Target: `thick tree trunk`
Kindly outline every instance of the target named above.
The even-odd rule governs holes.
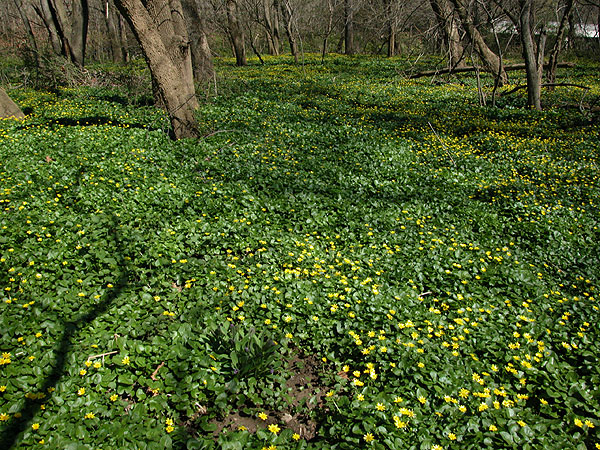
[[[448,52],[448,60],[450,68],[464,66],[464,57],[463,59],[464,50],[461,43],[459,30],[458,21],[454,15],[451,5],[445,0],[430,0],[431,6],[435,14],[443,34],[443,39]]]
[[[284,1],[280,4],[281,8],[282,17],[291,52],[294,57],[296,64],[299,61],[298,48],[293,31],[293,25],[292,21],[293,15],[293,10],[288,0],[282,0]]]
[[[89,15],[88,0],[75,0],[72,5],[71,17],[69,15],[64,0],[45,0],[54,24],[54,27],[61,41],[62,47],[62,54],[69,59],[76,65],[83,66],[85,62],[85,55]]]
[[[226,4],[229,32],[233,47],[236,59],[236,64],[239,66],[245,66],[247,63],[246,59],[245,40],[244,31],[239,22],[237,2],[234,0],[227,0]]]
[[[72,61],[79,66],[84,66],[86,49],[87,37],[89,18],[89,9],[87,0],[81,0],[79,1],[74,1],[72,5],[71,32],[71,39]]]
[[[211,51],[209,46],[208,39],[205,32],[206,24],[198,8],[196,0],[181,0],[181,2],[184,12],[190,43],[194,80],[198,82],[212,80],[214,76],[214,70]]]
[[[23,118],[24,115],[20,108],[15,104],[2,87],[0,87],[0,118],[8,118],[12,117],[17,118]]]
[[[198,136],[198,125],[194,113],[198,104],[195,96],[192,72],[183,59],[189,59],[189,48],[186,37],[174,33],[182,30],[176,20],[171,17],[179,13],[181,9],[176,2],[165,0],[157,0],[145,7],[140,0],[114,0],[117,6],[130,25],[133,32],[141,47],[150,69],[152,78],[161,98],[165,104],[173,130],[173,134],[176,139]],[[169,14],[168,23],[154,21],[163,15],[165,10],[170,11],[173,7],[176,14]],[[173,34],[168,35],[168,30],[173,30]],[[158,16],[152,17],[155,12]]]
[[[354,14],[352,0],[345,0],[344,5],[344,11],[345,25],[344,30],[345,52],[346,55],[353,55],[355,51],[354,38]]]
[[[506,73],[501,67],[501,60],[487,45],[475,25],[472,18],[469,14],[463,1],[464,0],[450,0],[454,7],[462,23],[464,28],[478,55],[481,59],[484,65],[486,71],[493,73],[499,80],[499,84],[501,85],[505,84],[508,80]]]
[[[33,4],[33,8],[36,13],[44,25],[48,34],[48,39],[51,44],[54,53],[58,54],[62,54],[62,48],[60,39],[56,30],[48,4],[47,0],[42,0],[37,4]]]
[[[522,51],[525,63],[526,76],[527,80],[528,105],[538,110],[541,110],[541,98],[542,70],[543,62],[539,65],[539,56],[533,36],[534,30],[531,23],[531,7],[532,0],[520,0],[520,8],[521,10],[519,20],[520,35],[522,46]],[[540,42],[540,51],[543,56],[543,44],[546,42]]]

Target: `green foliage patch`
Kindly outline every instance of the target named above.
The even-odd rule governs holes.
[[[70,449],[261,448],[274,449],[481,449],[586,449],[600,447],[599,249],[599,125],[593,111],[570,107],[582,94],[566,87],[544,95],[545,112],[525,111],[523,93],[498,98],[498,108],[479,106],[475,78],[465,74],[433,85],[427,80],[407,80],[407,61],[333,57],[321,65],[316,57],[296,67],[283,57],[241,69],[220,61],[218,95],[208,99],[198,111],[204,138],[173,142],[165,134],[168,122],[159,110],[130,101],[120,88],[65,88],[52,93],[23,90],[10,93],[29,114],[23,121],[0,121],[0,278],[3,298],[0,307],[0,447]],[[591,105],[600,94],[596,66],[561,75],[591,87],[584,100]]]

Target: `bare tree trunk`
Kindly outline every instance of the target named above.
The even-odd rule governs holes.
[[[236,59],[236,64],[239,66],[244,66],[247,64],[245,46],[245,37],[243,29],[239,23],[237,2],[234,0],[227,0],[226,4],[229,32],[233,47]]]
[[[280,38],[278,22],[278,2],[271,0],[263,0],[263,7],[266,26],[268,34],[268,38],[269,54],[274,55],[279,55],[280,49]]]
[[[433,10],[439,23],[448,52],[448,56],[449,67],[459,67],[464,66],[464,57],[463,59],[464,50],[460,41],[460,36],[458,26],[458,21],[454,15],[451,5],[445,0],[430,0],[430,3]]]
[[[539,64],[539,56],[533,36],[534,30],[531,23],[531,7],[532,0],[520,0],[520,9],[519,24],[522,47],[522,51],[526,68],[528,105],[538,110],[541,110],[541,85],[542,65]],[[541,45],[541,53],[543,56],[543,45]],[[539,43],[544,45],[544,42]]]
[[[21,0],[13,0],[27,34],[27,37],[29,48],[33,53],[34,60],[37,65],[38,57],[38,47],[34,33],[26,10],[29,6],[29,4],[24,5]]]
[[[326,55],[328,50],[328,41],[331,34],[333,30],[333,24],[334,8],[331,0],[327,0],[328,12],[328,18],[327,27],[323,41],[322,51],[321,58],[321,63],[323,64]]]
[[[290,51],[294,57],[295,62],[298,63],[299,59],[298,53],[298,47],[294,36],[293,29],[293,10],[288,0],[282,0],[284,1],[280,4],[281,8],[282,17],[284,24],[290,47]]]
[[[353,55],[355,51],[354,40],[354,14],[352,0],[345,0],[344,5],[344,11],[345,25],[344,29],[345,51],[345,55]]]
[[[499,79],[500,85],[505,84],[508,80],[506,73],[501,67],[502,66],[500,58],[488,47],[483,38],[474,24],[473,19],[467,11],[466,6],[463,2],[463,0],[450,0],[454,7],[461,21],[466,32],[476,51],[483,63],[486,71],[490,72]]]
[[[565,37],[569,18],[572,12],[574,4],[574,0],[566,0],[565,8],[557,32],[556,40],[550,53],[549,60],[549,68],[547,74],[547,79],[548,83],[555,83],[556,77],[556,72],[558,61],[558,57],[563,47]]]
[[[385,5],[385,10],[387,26],[387,56],[391,57],[396,55],[396,36],[397,32],[396,19],[394,8],[394,0],[386,0]]]
[[[0,87],[0,118],[7,118],[11,117],[18,118],[23,118],[24,115],[20,108],[15,104],[2,87]]]
[[[72,9],[71,16],[69,17],[64,0],[45,0],[50,13],[57,33],[61,41],[62,47],[62,54],[67,57],[74,63],[80,66],[84,66],[89,16],[88,0],[75,0],[72,4]]]
[[[188,44],[186,35],[176,34],[186,31],[180,22],[183,16],[177,17],[181,12],[181,6],[177,0],[154,0],[146,6],[139,0],[115,0],[115,4],[129,23],[133,32],[141,47],[150,69],[153,80],[166,107],[173,130],[173,136],[177,139],[198,136],[198,125],[194,113],[198,105],[194,90],[193,78],[191,67]],[[165,11],[171,12],[172,7],[173,11],[167,19]],[[168,23],[156,21],[164,17]]]
[[[112,61],[116,63],[124,63],[126,60],[126,50],[124,47],[120,28],[118,22],[120,18],[118,14],[115,14],[109,0],[104,0],[104,16],[108,33],[108,37],[111,49],[111,53]]]
[[[47,1],[45,0],[40,0],[39,4],[33,4],[32,6],[34,10],[44,25],[48,34],[48,39],[52,47],[53,51],[57,54],[62,54],[62,48],[59,36],[58,36]]]
[[[73,6],[71,24],[71,37],[72,61],[79,66],[84,66],[86,48],[89,17],[89,13],[88,0],[73,1],[72,8]]]
[[[181,2],[184,12],[190,44],[194,79],[198,82],[203,81],[205,82],[213,79],[214,75],[214,70],[211,51],[205,31],[206,25],[205,21],[198,9],[197,0],[181,0]]]

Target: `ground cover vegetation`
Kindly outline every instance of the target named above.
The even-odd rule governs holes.
[[[600,97],[597,67],[590,63],[559,73],[561,80],[591,87],[589,91],[566,87],[543,93],[544,111],[527,110],[524,91],[498,98],[496,108],[479,106],[475,74],[409,81],[406,60],[328,57],[324,64],[309,55],[300,66],[281,56],[236,69],[232,60],[218,60],[218,96],[212,88],[199,112],[203,139],[172,141],[165,132],[169,122],[158,109],[139,103],[120,86],[60,88],[52,92],[13,90],[9,93],[28,115],[25,119],[0,121],[1,195],[0,274],[2,293],[0,308],[0,438],[5,448],[101,449],[243,449],[384,449],[585,449],[600,448],[599,207],[599,127],[597,113],[587,107]]]

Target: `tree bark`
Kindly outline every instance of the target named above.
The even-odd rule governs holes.
[[[501,61],[498,55],[497,55],[488,47],[480,33],[474,24],[473,19],[467,11],[466,6],[463,2],[463,0],[450,0],[454,7],[462,23],[464,28],[478,55],[481,59],[484,65],[485,70],[495,75],[499,80],[500,85],[505,84],[508,80],[506,73],[501,67]]]
[[[281,8],[282,17],[291,52],[294,57],[295,62],[298,63],[299,59],[298,53],[298,48],[293,31],[293,25],[292,21],[293,15],[293,10],[288,0],[282,0],[284,1],[280,4]]]
[[[519,24],[523,58],[524,57],[527,82],[528,105],[538,110],[541,110],[541,87],[542,81],[541,79],[543,63],[539,64],[539,54],[534,39],[534,29],[531,23],[531,14],[532,0],[519,0],[520,8]],[[543,45],[540,45],[540,50],[543,56]]]
[[[0,87],[0,118],[21,118],[25,117],[23,113],[19,107],[15,104],[2,87]]]
[[[184,12],[190,43],[193,71],[194,79],[198,82],[202,81],[205,82],[213,79],[214,75],[214,70],[211,52],[205,30],[206,28],[206,23],[199,10],[196,0],[181,0],[181,2]]]
[[[57,54],[62,54],[62,47],[61,42],[54,24],[50,10],[48,4],[47,0],[42,0],[37,4],[33,4],[33,8],[36,13],[44,25],[48,34],[48,38],[53,50]]]
[[[62,54],[69,59],[76,65],[83,66],[85,62],[85,56],[89,15],[88,0],[75,0],[72,5],[72,9],[70,17],[69,16],[64,0],[44,0],[50,12],[55,29],[61,41],[62,47]]]
[[[124,45],[121,31],[119,24],[120,16],[114,12],[109,0],[105,0],[104,11],[104,16],[108,33],[109,34],[108,38],[111,46],[111,56],[114,63],[124,63],[127,58],[127,51]]]
[[[269,53],[272,55],[279,55],[280,49],[280,37],[278,19],[278,2],[271,0],[263,0],[263,7],[266,27],[268,34],[268,39]]]
[[[195,95],[191,65],[186,62],[189,58],[189,46],[185,35],[175,34],[181,32],[181,25],[176,17],[181,11],[181,7],[177,0],[160,0],[148,1],[146,6],[139,0],[115,0],[115,4],[129,23],[132,31],[139,43],[149,66],[152,78],[166,107],[172,127],[173,135],[176,139],[198,136],[198,125],[194,113],[198,104]],[[165,17],[165,11],[171,12],[171,7],[175,13]],[[165,18],[168,23],[156,21],[160,18]]]
[[[445,0],[430,0],[430,3],[442,31],[444,42],[448,51],[448,61],[450,67],[459,67],[464,66],[464,57],[463,59],[464,50],[460,41],[460,36],[458,26],[458,21],[454,15],[451,5]]]
[[[239,22],[237,1],[233,0],[227,0],[226,4],[229,32],[233,47],[237,66],[245,66],[247,63],[245,45],[245,37],[243,29]]]
[[[568,18],[570,17],[573,10],[574,0],[566,0],[565,8],[557,32],[557,36],[549,57],[549,67],[546,78],[549,83],[554,83],[556,79],[556,72],[559,55],[563,47],[568,23]]]
[[[344,13],[345,23],[344,30],[345,52],[346,55],[353,55],[355,51],[354,38],[354,14],[352,0],[345,0],[344,5]]]

